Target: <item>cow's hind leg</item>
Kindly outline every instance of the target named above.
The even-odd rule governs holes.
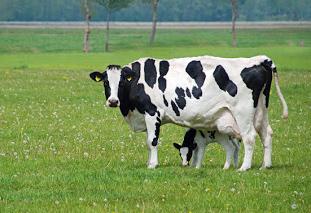
[[[148,161],[148,168],[152,169],[156,167],[158,164],[158,158],[157,149],[158,141],[160,130],[161,121],[160,114],[158,111],[154,116],[152,116],[147,113],[146,112],[145,119],[147,130],[147,138],[146,142],[149,154]]]
[[[256,129],[259,134],[263,147],[263,161],[261,169],[262,168],[268,168],[272,166],[272,159],[271,161],[272,153],[272,136],[273,132],[271,127],[269,123],[268,114],[268,109],[265,105],[265,99],[263,95],[259,100],[258,105],[255,116],[255,120],[254,124]]]
[[[261,139],[261,141],[263,145],[263,161],[261,169],[262,168],[270,168],[272,165],[272,136],[273,132],[268,120],[268,114],[266,113],[264,113],[263,117],[262,124],[259,129],[259,135]]]

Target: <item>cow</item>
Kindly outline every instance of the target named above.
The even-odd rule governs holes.
[[[258,131],[264,150],[262,168],[271,168],[272,132],[268,118],[268,108],[272,78],[274,72],[276,90],[283,108],[283,117],[287,119],[288,113],[287,105],[278,84],[278,77],[275,65],[268,56],[257,56],[249,58],[224,58],[209,56],[196,57],[178,58],[167,60],[148,58],[142,58],[122,67],[118,65],[109,65],[104,73],[96,71],[89,74],[94,81],[103,82],[108,107],[119,107],[123,116],[134,131],[147,131],[147,137],[146,143],[149,153],[148,168],[155,168],[158,164],[157,147],[161,124],[172,123],[182,126],[202,130],[216,130],[223,134],[242,139],[245,151],[243,162],[239,171],[245,171],[251,168],[252,157],[256,135]]]
[[[173,143],[174,147],[179,151],[179,154],[182,160],[182,165],[185,166],[189,165],[189,164],[193,154],[194,158],[192,162],[192,166],[197,168],[201,168],[201,164],[204,154],[205,146],[211,143],[216,142],[222,145],[225,150],[226,154],[226,160],[223,168],[225,170],[230,168],[232,156],[234,160],[234,167],[237,168],[238,164],[238,155],[240,147],[238,140],[233,138],[230,136],[222,134],[217,131],[208,131],[196,130],[191,128],[187,130],[184,136],[183,140],[182,145],[176,144],[178,143]],[[197,146],[203,148],[197,148]],[[202,152],[204,153],[197,153]]]

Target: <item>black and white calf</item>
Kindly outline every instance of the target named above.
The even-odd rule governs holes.
[[[231,162],[232,156],[234,160],[234,165],[237,169],[238,163],[238,156],[240,145],[237,139],[234,139],[230,136],[222,134],[217,131],[204,131],[192,129],[188,129],[185,135],[183,140],[182,145],[175,143],[173,144],[175,148],[179,151],[180,156],[182,160],[182,166],[188,166],[193,154],[194,157],[192,161],[192,166],[197,168],[201,167],[202,160],[204,156],[204,151],[206,146],[211,143],[216,142],[222,145],[225,150],[226,154],[226,160],[223,169],[229,169]]]
[[[264,149],[263,167],[271,167],[272,137],[272,130],[269,124],[268,113],[269,96],[273,73],[275,77],[276,88],[283,107],[283,117],[287,117],[287,106],[279,88],[275,66],[267,56],[258,56],[250,58],[222,58],[207,56],[202,57],[180,58],[168,60],[160,60],[149,58],[140,59],[126,66],[110,65],[104,73],[94,72],[89,75],[94,81],[103,81],[107,100],[106,105],[110,107],[120,107],[121,112],[125,119],[134,131],[147,131],[147,145],[149,152],[148,168],[155,168],[158,164],[157,147],[161,124],[174,123],[178,125],[201,130],[217,130],[222,134],[230,135],[236,138],[242,138],[245,150],[244,160],[240,170],[244,171],[250,168],[251,164],[256,134],[259,133]]]

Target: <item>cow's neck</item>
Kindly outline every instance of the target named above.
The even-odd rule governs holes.
[[[130,110],[134,110],[134,108],[135,108],[131,102],[129,96],[131,95],[129,95],[131,90],[131,86],[129,86],[124,88],[123,89],[123,90],[119,97],[120,103],[120,110],[123,116],[126,117],[128,114]]]

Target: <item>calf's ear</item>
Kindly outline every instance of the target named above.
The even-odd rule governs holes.
[[[93,72],[89,74],[90,78],[97,82],[99,82],[103,80],[103,74],[97,71],[96,71],[94,72]]]
[[[197,146],[197,143],[193,143],[191,146],[192,150],[195,150]]]
[[[174,147],[179,150],[180,150],[181,147],[182,146],[176,143],[173,143]]]

